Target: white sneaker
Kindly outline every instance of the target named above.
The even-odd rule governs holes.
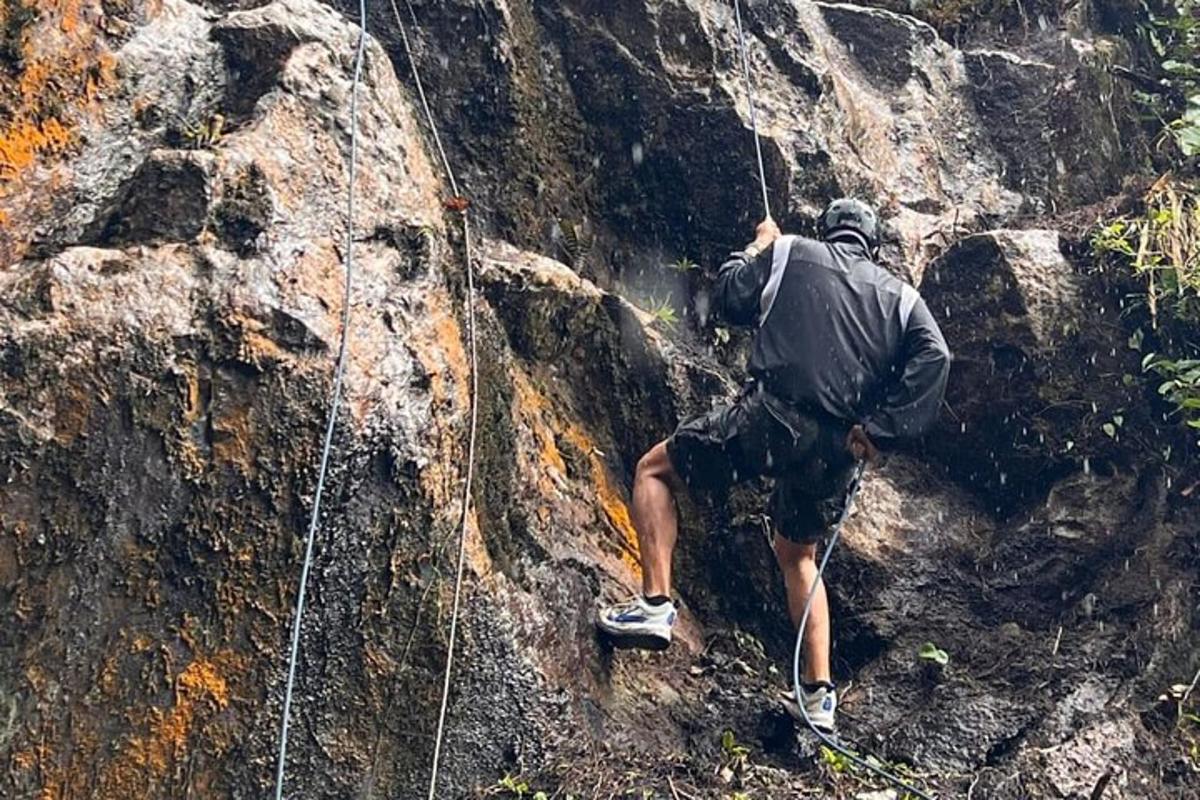
[[[677,617],[676,608],[671,600],[656,606],[650,604],[640,595],[629,601],[604,608],[599,613],[597,622],[599,629],[609,636],[616,647],[655,650],[667,649],[671,641],[672,629]]]
[[[814,726],[823,733],[832,734],[835,729],[835,716],[837,704],[836,688],[829,684],[823,684],[811,692],[801,686],[802,700],[809,719]],[[787,711],[799,722],[804,723],[804,717],[796,700],[795,691],[788,691],[781,694],[781,701]]]

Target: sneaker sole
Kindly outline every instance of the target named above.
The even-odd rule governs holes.
[[[670,645],[670,640],[650,634],[640,633],[617,633],[609,631],[603,628],[599,628],[601,636],[609,642],[615,649],[633,649],[653,651],[658,652],[666,650]]]

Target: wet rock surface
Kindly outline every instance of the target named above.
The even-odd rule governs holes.
[[[355,268],[345,392],[312,573],[287,775],[291,797],[409,797],[424,794],[444,663],[470,399],[465,303],[476,311],[480,399],[477,483],[467,529],[467,580],[439,797],[501,796],[506,774],[558,797],[866,796],[871,783],[818,755],[776,703],[790,672],[792,636],[765,534],[760,487],[685,502],[677,567],[682,616],[674,648],[659,656],[611,651],[594,636],[594,607],[633,592],[640,572],[627,492],[638,457],[686,416],[736,393],[741,338],[717,334],[703,311],[705,268],[741,242],[760,211],[730,7],[702,2],[412,3],[416,54],[482,236],[475,238],[476,297],[466,297],[462,234],[422,125],[390,8],[373,8],[362,86],[355,219],[347,218],[350,106],[356,9],[308,1],[164,3],[74,23],[126,27],[86,41],[116,63],[71,118],[75,139],[6,177],[0,207],[0,604],[9,622],[0,638],[0,795],[19,797],[263,797],[271,790],[290,619],[344,304],[341,283],[350,246]],[[1050,229],[1020,229],[1020,212],[1089,201],[1110,189],[1122,98],[1092,93],[1087,39],[1064,49],[1059,31],[1016,52],[956,48],[902,10],[797,1],[749,3],[746,18],[775,215],[802,231],[826,198],[853,191],[883,207],[888,265],[920,284],[956,355],[945,425],[919,456],[897,452],[869,474],[830,571],[846,737],[947,796],[1195,798],[1192,767],[1155,710],[1157,696],[1195,671],[1198,519],[1139,441],[1148,406],[1120,378],[1139,367],[1115,301]],[[948,653],[945,667],[918,657],[927,642]]]
[[[965,237],[932,264],[921,287],[924,298],[937,315],[953,350],[954,366],[946,397],[948,408],[932,447],[960,479],[980,485],[1003,511],[1028,495],[1040,495],[1055,478],[1084,464],[1128,461],[1116,437],[1126,420],[1147,414],[1137,390],[1121,378],[1140,371],[1140,353],[1130,349],[1122,326],[1120,300],[1108,296],[1064,254],[1066,243],[1057,232],[1046,230],[1000,230]]]

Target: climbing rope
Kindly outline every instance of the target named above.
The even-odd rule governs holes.
[[[406,28],[395,0],[391,0],[391,5],[424,114],[454,196],[454,208],[461,214],[467,281],[467,320],[471,383],[470,417],[466,476],[464,480],[456,573],[448,643],[441,698],[430,776],[428,800],[434,800],[435,796],[447,712],[465,563],[465,548],[468,526],[476,446],[478,410],[478,377],[474,307],[474,278],[468,205],[460,195],[457,182],[443,146],[436,122],[427,99]]]
[[[754,99],[754,91],[751,79],[747,47],[740,14],[740,0],[734,0],[735,20],[744,78],[746,86],[748,104],[755,145],[765,218],[771,218],[770,204],[768,196],[767,185]]]
[[[863,460],[856,467],[846,494],[846,500],[839,517],[833,526],[829,543],[820,562],[815,580],[808,594],[802,614],[795,646],[793,664],[793,683],[797,704],[806,724],[822,743],[861,767],[885,779],[902,792],[927,800],[934,800],[930,795],[909,784],[890,772],[854,754],[817,728],[810,719],[802,699],[802,691],[800,667],[804,634],[814,598],[822,583],[824,571],[840,535],[843,524],[847,517],[860,487],[867,463]]]
[[[290,713],[293,696],[308,578],[312,561],[313,547],[338,411],[340,405],[349,331],[353,269],[354,213],[358,135],[357,115],[359,92],[365,52],[367,19],[366,0],[359,0],[360,28],[355,55],[350,112],[350,142],[343,311],[332,398],[324,439],[318,472],[318,479],[307,534],[291,638],[289,661],[281,728],[275,791],[275,800],[282,800],[286,763]]]

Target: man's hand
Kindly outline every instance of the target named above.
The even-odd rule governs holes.
[[[847,448],[856,460],[872,463],[878,460],[879,452],[867,434],[862,425],[855,425],[850,430],[847,436],[846,443]]]
[[[756,227],[756,238],[745,250],[749,257],[753,258],[771,246],[781,234],[779,227],[771,217],[767,217]]]
[[[775,240],[782,235],[777,223],[769,216],[756,227],[756,237],[753,244],[761,251],[772,245]]]

